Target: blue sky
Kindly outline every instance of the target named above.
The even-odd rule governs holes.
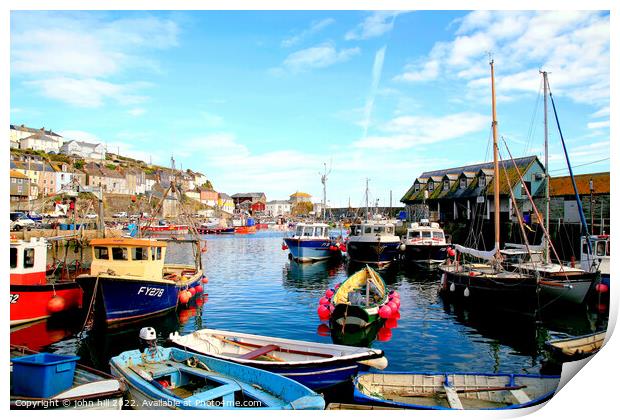
[[[547,70],[575,173],[609,171],[609,14],[604,12],[423,11],[409,12],[313,11],[53,12],[20,11],[11,13],[11,123],[54,129],[69,138],[107,143],[108,150],[166,165],[173,153],[178,165],[205,173],[220,192],[264,191],[269,199],[284,199],[297,190],[306,191],[320,201],[323,161],[331,168],[328,184],[328,199],[333,206],[362,205],[365,178],[370,178],[370,198],[388,206],[390,189],[395,205],[420,172],[489,160],[490,112],[489,50],[495,59],[499,130],[515,155],[543,154],[543,124],[540,69]],[[567,174],[556,129],[550,125],[550,174]]]

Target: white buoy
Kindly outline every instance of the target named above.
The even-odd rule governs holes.
[[[468,297],[470,296],[470,292],[468,287],[466,287],[464,291],[464,297]]]
[[[406,247],[406,246],[403,242],[400,246],[400,250],[403,251],[405,251]]]
[[[456,288],[455,289],[455,284],[453,283],[451,283],[450,287],[450,291],[453,292],[454,292]]]

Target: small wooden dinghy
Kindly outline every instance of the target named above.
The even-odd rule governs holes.
[[[288,377],[314,390],[323,389],[350,380],[361,370],[365,371],[370,367],[383,370],[387,365],[387,361],[382,350],[311,342],[209,329],[203,329],[184,336],[174,333],[169,336],[169,340],[174,346],[205,355],[262,369]]]
[[[556,354],[559,354],[566,358],[574,359],[585,358],[599,351],[604,342],[605,336],[605,332],[599,332],[580,336],[576,336],[560,339],[550,340],[546,342],[546,345],[550,347]]]
[[[378,273],[367,265],[366,267],[350,276],[347,280],[343,282],[332,297],[331,302],[334,308],[330,318],[333,323],[342,326],[354,326],[363,328],[379,320],[379,308],[388,302],[388,295],[385,283]]]
[[[135,409],[293,409],[322,409],[326,406],[323,397],[295,381],[269,372],[174,348],[158,347],[149,347],[143,353],[138,350],[126,351],[112,358],[110,362],[111,372],[116,376],[124,379],[128,385],[129,391],[128,405]]]
[[[359,374],[354,381],[354,401],[360,403],[415,409],[511,409],[532,406],[548,399],[555,393],[561,376],[522,375],[517,374],[451,373],[394,373],[379,373]]]
[[[12,409],[112,409],[120,410],[123,406],[123,395],[126,389],[124,383],[108,374],[77,363],[73,379],[73,383],[71,387],[49,398],[42,398],[13,395],[13,387],[11,387],[10,405]],[[11,345],[10,352],[12,357],[38,354],[28,348]],[[40,378],[30,378],[35,381]]]

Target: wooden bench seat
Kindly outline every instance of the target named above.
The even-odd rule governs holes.
[[[271,352],[279,349],[279,347],[275,345],[271,344],[264,346],[256,349],[248,353],[238,356],[239,358],[247,360],[252,360]]]

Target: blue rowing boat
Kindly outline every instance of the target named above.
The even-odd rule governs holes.
[[[138,350],[125,351],[109,360],[112,374],[125,380],[129,389],[128,405],[135,409],[293,409],[322,409],[326,406],[323,397],[302,385],[290,379],[265,371],[175,348],[165,348],[157,346],[147,348],[142,352]]]
[[[545,401],[552,397],[558,387],[560,376],[530,375],[522,374],[470,373],[427,373],[407,372],[362,373],[354,379],[354,400],[359,403],[411,409],[432,409],[436,410],[453,409],[512,409],[532,406]]]
[[[388,365],[383,350],[367,348],[305,341],[209,329],[202,329],[181,337],[178,333],[170,334],[169,340],[174,346],[209,356],[269,371],[290,378],[314,390],[321,390],[350,380],[361,371],[366,371],[370,368],[383,369]]]

